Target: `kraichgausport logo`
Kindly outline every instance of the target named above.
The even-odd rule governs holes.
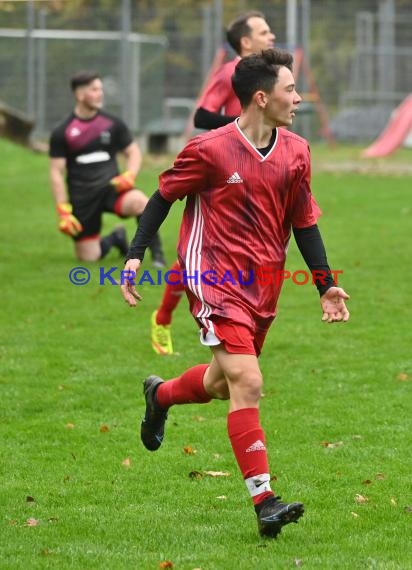
[[[325,285],[327,277],[329,283],[331,275],[335,285],[338,285],[338,275],[344,272],[340,270],[332,270],[328,271],[318,270],[310,272],[305,270],[297,270],[292,273],[285,269],[277,270],[267,267],[260,267],[255,270],[211,270],[189,272],[185,270],[180,271],[174,270],[165,271],[159,270],[153,271],[145,270],[136,274],[135,272],[114,267],[109,268],[99,267],[98,280],[98,285],[124,285],[127,281],[136,286],[149,285],[153,286],[166,284],[171,285],[182,285],[186,286],[190,283],[194,285],[218,286],[227,285],[245,287],[256,283],[260,286],[266,286],[270,285],[281,286],[284,281],[290,280],[296,285],[316,284]],[[91,281],[91,270],[79,266],[72,269],[69,273],[69,279],[73,285],[85,285]]]

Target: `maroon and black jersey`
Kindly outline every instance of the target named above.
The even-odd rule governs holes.
[[[51,132],[49,154],[51,158],[65,158],[67,167],[67,186],[71,202],[85,204],[92,200],[110,183],[110,179],[118,174],[116,155],[127,147],[133,140],[132,135],[125,123],[118,118],[104,111],[99,111],[92,119],[81,119],[73,113]]]

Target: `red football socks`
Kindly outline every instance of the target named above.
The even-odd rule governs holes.
[[[179,377],[175,379],[169,380],[160,385],[156,393],[157,402],[161,408],[168,408],[173,405],[179,404],[196,403],[208,403],[212,398],[206,391],[203,384],[203,378],[209,364],[202,364],[191,368],[186,371]]]
[[[265,435],[259,420],[259,410],[256,408],[244,408],[228,414],[227,422],[228,432],[233,451],[254,504],[257,505],[268,497],[274,495],[270,486],[270,480],[269,467],[265,442]]]
[[[172,314],[179,302],[184,292],[184,288],[181,269],[177,260],[169,269],[168,271],[174,271],[179,272],[179,275],[172,273],[169,277],[170,284],[166,283],[161,303],[156,315],[156,323],[159,325],[169,325],[172,320]]]

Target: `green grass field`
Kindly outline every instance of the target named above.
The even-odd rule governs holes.
[[[70,240],[56,231],[56,219],[48,185],[47,157],[0,140],[2,201],[1,306],[1,526],[0,569],[17,570],[31,568],[85,569],[268,570],[302,567],[308,570],[351,569],[411,569],[411,389],[412,385],[410,280],[412,175],[374,175],[372,162],[368,174],[345,172],[338,166],[357,159],[358,149],[313,149],[314,165],[337,164],[336,169],[313,169],[313,191],[324,213],[320,223],[331,266],[344,271],[340,282],[350,294],[351,321],[344,325],[321,324],[318,296],[314,288],[286,283],[280,302],[279,316],[268,337],[260,363],[266,380],[260,413],[267,438],[275,490],[286,500],[303,500],[307,512],[298,524],[286,527],[276,541],[266,542],[258,538],[255,516],[226,435],[226,402],[171,409],[164,446],[154,455],[144,450],[137,435],[144,408],[140,382],[150,372],[170,379],[192,365],[209,360],[208,351],[201,347],[184,299],[174,320],[174,344],[179,356],[160,358],[151,350],[148,323],[163,288],[142,286],[143,301],[137,310],[127,308],[116,286],[99,285],[99,266],[122,268],[121,261],[113,253],[101,264],[75,262]],[[162,229],[168,260],[172,262],[182,205],[176,205]],[[158,173],[169,162],[151,159],[138,180],[149,195],[156,187]],[[86,286],[73,286],[67,278],[71,267],[86,265],[93,276]],[[287,266],[289,270],[306,269],[293,243]],[[224,471],[229,476],[190,478],[192,471]],[[411,158],[407,150],[382,163],[393,167]],[[118,221],[107,215],[104,228],[111,229]],[[134,220],[126,221],[130,236],[134,231]],[[185,445],[197,453],[184,453]]]

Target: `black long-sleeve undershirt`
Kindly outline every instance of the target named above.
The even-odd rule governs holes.
[[[314,278],[315,284],[321,297],[330,287],[335,285],[328,263],[325,249],[321,235],[317,224],[304,228],[293,228],[293,233],[299,250],[303,258]],[[313,273],[315,272],[323,272],[321,273]],[[315,276],[323,276],[324,277],[317,277]]]
[[[235,120],[236,116],[227,116],[222,114],[209,111],[202,107],[199,107],[196,111],[194,118],[194,126],[199,129],[203,129],[208,130],[215,129],[227,125]]]
[[[167,216],[172,205],[173,204],[163,198],[158,189],[150,198],[139,221],[139,225],[135,235],[131,243],[126,257],[126,261],[130,259],[137,259],[143,261],[145,251],[151,242],[152,238],[157,232]]]

